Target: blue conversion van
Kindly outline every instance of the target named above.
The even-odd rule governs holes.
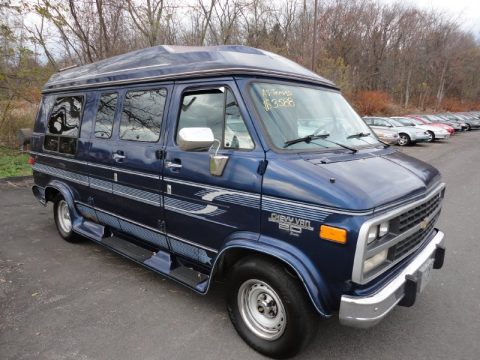
[[[445,251],[444,234],[435,228],[445,191],[439,172],[431,166],[399,152],[379,140],[343,98],[336,86],[331,82],[286,59],[268,52],[241,46],[197,47],[157,46],[59,72],[45,84],[32,139],[33,193],[43,205],[52,201],[56,226],[61,237],[73,243],[88,238],[201,294],[206,294],[214,279],[223,279],[227,286],[227,308],[236,331],[253,349],[277,359],[295,355],[312,339],[321,317],[338,316],[342,324],[358,327],[373,327],[397,305],[411,306],[432,275],[432,269],[442,268]]]

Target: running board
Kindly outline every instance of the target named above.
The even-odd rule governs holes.
[[[101,244],[117,253],[134,261],[160,274],[177,281],[191,288],[200,293],[205,293],[208,287],[209,279],[209,275],[186,266],[175,260],[175,256],[165,251],[154,252],[120,237],[116,236],[106,237],[99,239],[95,236],[84,234],[84,231],[79,231],[83,234],[98,243]],[[90,223],[87,227],[92,225],[101,226],[94,223]],[[98,234],[99,228],[92,232]]]

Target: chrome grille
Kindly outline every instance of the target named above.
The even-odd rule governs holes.
[[[402,214],[398,218],[398,233],[400,234],[422,222],[426,217],[430,216],[440,205],[441,197],[440,193],[430,199],[426,202]]]
[[[388,259],[391,261],[395,261],[403,257],[429,237],[439,216],[438,212],[423,230],[421,227],[420,229],[403,240],[399,242],[390,248],[388,254]]]

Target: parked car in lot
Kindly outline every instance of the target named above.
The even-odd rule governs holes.
[[[412,118],[402,117],[390,117],[393,119],[401,123],[406,126],[414,126],[425,131],[429,133],[430,137],[429,142],[444,139],[448,139],[450,135],[448,131],[442,128],[424,124],[420,121]]]
[[[405,117],[411,118],[416,120],[422,123],[423,124],[432,126],[439,127],[447,131],[449,134],[451,136],[455,134],[455,130],[452,126],[445,124],[447,123],[434,122],[428,119],[426,116],[422,115],[406,115]]]
[[[398,131],[392,128],[383,128],[383,129],[371,127],[376,136],[383,142],[392,145],[397,145],[399,140],[399,135]]]
[[[465,121],[451,114],[436,114],[436,116],[441,118],[451,123],[460,125],[461,129],[461,131],[465,131],[469,130],[469,127]]]
[[[258,352],[280,359],[295,355],[313,339],[321,317],[339,316],[341,324],[364,328],[378,324],[395,306],[412,306],[431,277],[432,269],[442,268],[445,252],[445,235],[436,228],[446,188],[437,169],[380,142],[342,96],[335,84],[280,56],[261,50],[240,46],[196,47],[156,46],[57,73],[45,84],[32,138],[33,192],[42,205],[52,202],[54,219],[60,237],[72,243],[87,238],[201,294],[206,294],[215,279],[224,279],[227,286],[227,310],[233,325],[243,340]],[[385,118],[386,128],[399,129],[405,143],[429,139],[424,131]]]
[[[465,123],[467,125],[467,129],[465,130],[469,131],[473,129],[479,129],[480,127],[480,119],[469,114],[461,114],[457,113],[451,115],[455,116],[460,121]]]
[[[454,121],[450,121],[436,115],[422,115],[425,117],[429,120],[435,123],[440,123],[445,124],[454,128],[455,132],[458,132],[463,131],[462,125],[459,123]]]
[[[380,129],[391,128],[399,132],[399,136],[398,145],[403,146],[413,144],[419,142],[428,142],[432,140],[431,135],[427,131],[417,128],[414,126],[407,126],[393,119],[385,117],[363,117],[363,119],[367,125],[368,125],[373,129]]]

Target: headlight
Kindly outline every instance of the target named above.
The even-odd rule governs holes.
[[[382,223],[378,225],[372,226],[369,230],[367,236],[367,244],[369,244],[378,239],[386,235],[389,231],[389,222],[387,221]]]
[[[378,235],[378,226],[374,226],[369,229],[367,239],[367,243],[369,244],[377,239]]]
[[[368,273],[369,272],[383,263],[387,258],[388,253],[388,249],[386,249],[375,255],[364,261],[364,274]]]
[[[379,237],[382,237],[388,233],[389,229],[389,222],[384,222],[379,225]]]

